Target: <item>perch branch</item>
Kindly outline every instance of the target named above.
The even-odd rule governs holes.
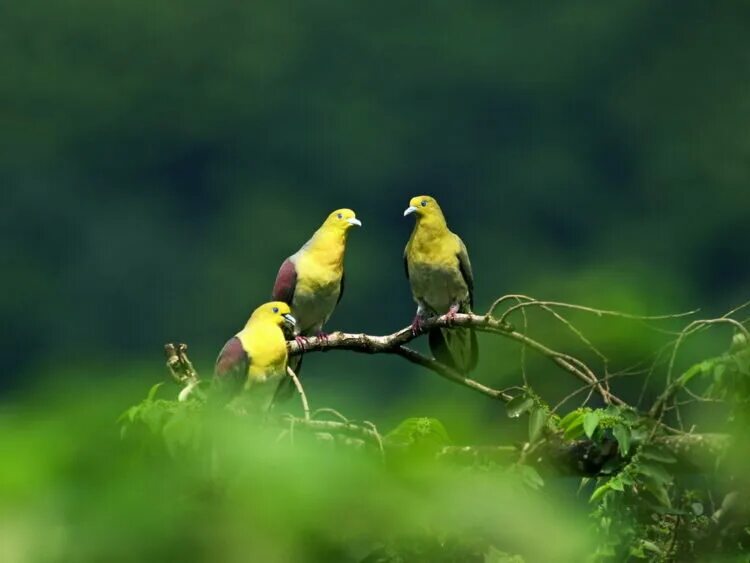
[[[326,338],[311,337],[303,344],[293,341],[288,343],[289,355],[297,355],[308,352],[341,349],[362,353],[373,354],[382,353],[399,355],[411,362],[426,368],[449,380],[499,400],[508,401],[512,397],[499,390],[493,389],[465,376],[445,365],[405,346],[417,337],[412,332],[410,327],[406,327],[392,334],[383,336],[334,332]],[[422,334],[434,328],[472,328],[478,331],[499,335],[515,341],[532,350],[546,357],[565,371],[584,382],[593,386],[607,404],[612,403],[624,406],[625,402],[611,394],[601,383],[591,369],[581,361],[569,355],[558,352],[519,332],[506,323],[487,315],[458,314],[452,319],[445,315],[427,320],[424,324]]]
[[[406,327],[392,334],[381,336],[335,332],[326,338],[310,337],[303,345],[293,340],[287,343],[290,356],[308,352],[341,349],[361,353],[374,354],[383,353],[397,355],[412,363],[419,365],[446,379],[497,400],[508,402],[513,397],[502,390],[496,389],[479,382],[436,360],[405,346],[420,335],[414,335],[410,327]],[[501,336],[513,340],[547,358],[559,367],[594,389],[607,404],[625,405],[623,401],[611,393],[603,383],[585,363],[572,356],[554,350],[518,331],[506,323],[488,315],[458,314],[452,319],[445,315],[428,320],[424,323],[422,335],[433,328],[445,328],[464,327]],[[167,357],[167,365],[173,377],[188,389],[179,397],[184,400],[194,390],[198,391],[199,377],[186,355],[187,346],[183,344],[166,344],[165,349]]]

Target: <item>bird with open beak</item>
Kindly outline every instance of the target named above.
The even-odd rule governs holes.
[[[421,333],[423,321],[432,316],[447,314],[450,318],[459,313],[470,313],[473,306],[473,275],[466,247],[461,239],[449,230],[443,213],[436,200],[428,195],[412,198],[403,216],[412,215],[416,216],[416,224],[404,252],[404,259],[406,274],[411,286],[413,297],[418,306],[411,330],[416,334]],[[467,373],[477,365],[478,347],[475,331],[466,328],[444,329],[437,328],[429,331],[429,346],[435,358],[463,373]]]
[[[325,339],[328,335],[322,330],[344,294],[344,259],[349,231],[353,227],[361,227],[362,223],[351,209],[338,209],[330,214],[316,232],[298,251],[283,262],[279,270],[272,292],[273,299],[289,304],[298,323],[293,335],[303,348],[308,336],[318,336]],[[276,400],[282,400],[293,393],[293,382],[285,380],[279,386],[279,391]],[[289,364],[298,375],[301,368],[302,356],[297,356]]]

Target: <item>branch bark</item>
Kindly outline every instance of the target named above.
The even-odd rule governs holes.
[[[398,355],[411,362],[426,368],[449,380],[496,399],[508,402],[512,397],[500,390],[494,389],[465,376],[457,371],[406,346],[411,341],[433,328],[472,328],[478,331],[498,335],[514,341],[546,357],[566,372],[589,385],[593,386],[607,404],[625,405],[625,402],[609,392],[589,367],[583,362],[569,355],[556,351],[517,331],[510,325],[489,315],[457,314],[453,319],[445,315],[427,320],[420,334],[414,335],[409,326],[389,335],[379,336],[335,332],[325,337],[310,337],[303,345],[293,340],[288,343],[289,355],[297,355],[309,352],[340,349],[369,354],[381,353]]]
[[[596,390],[606,404],[626,405],[625,401],[612,394],[606,386],[586,364],[577,358],[552,349],[516,330],[510,325],[489,315],[457,314],[452,318],[446,315],[430,319],[425,322],[421,333],[415,335],[409,326],[389,335],[375,336],[361,333],[355,334],[335,332],[325,337],[308,337],[303,344],[293,340],[286,343],[291,356],[311,352],[337,349],[369,354],[391,354],[399,356],[414,364],[419,365],[448,380],[496,400],[507,402],[514,397],[502,390],[493,388],[469,377],[434,359],[420,353],[405,345],[434,328],[448,329],[462,327],[497,335],[515,341],[547,358],[563,370]],[[199,378],[185,353],[187,346],[183,344],[166,344],[165,349],[169,370],[173,377],[188,388],[186,395],[198,388]]]

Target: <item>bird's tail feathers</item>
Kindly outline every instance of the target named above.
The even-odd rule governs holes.
[[[442,329],[438,328],[430,330],[428,338],[429,346],[435,359],[464,374],[468,373],[476,367],[478,359],[478,345],[476,333],[473,329],[465,328]],[[466,312],[462,307],[462,312]]]

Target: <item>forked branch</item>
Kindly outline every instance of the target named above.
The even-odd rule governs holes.
[[[451,368],[408,347],[405,346],[420,335],[414,335],[410,327],[406,327],[392,334],[382,336],[336,332],[324,337],[310,337],[303,345],[295,341],[287,343],[290,355],[298,355],[304,353],[341,349],[360,353],[375,354],[381,353],[398,355],[413,363],[424,367],[445,378],[496,399],[506,401],[510,400],[511,396],[499,390],[491,388],[468,377]],[[512,326],[489,315],[459,314],[452,318],[446,315],[427,320],[423,325],[422,333],[426,333],[433,328],[472,328],[477,331],[494,334],[515,341],[547,358],[562,369],[588,385],[592,385],[601,396],[605,403],[626,404],[622,400],[610,393],[585,363],[569,355],[554,350],[516,330]]]

